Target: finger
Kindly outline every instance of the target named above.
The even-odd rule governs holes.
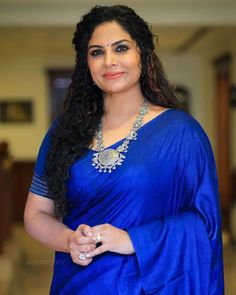
[[[82,260],[79,258],[79,254],[78,256],[72,259],[74,263],[78,264],[82,266],[86,266],[92,262],[92,258],[87,258],[86,260]]]
[[[80,251],[77,249],[75,250],[74,251],[70,253],[72,259],[74,263],[84,266],[85,266],[92,262],[92,258],[87,258],[86,255],[87,251],[86,253],[85,249],[81,249],[81,251]]]
[[[98,232],[104,229],[104,227],[105,229],[108,224],[101,224],[99,225],[98,225],[91,227],[92,232],[95,233],[93,232]]]
[[[93,237],[92,236],[92,229],[89,225],[83,224],[81,224],[78,228],[79,231],[85,236]]]
[[[106,247],[104,246],[106,245],[100,245],[102,246],[98,247],[94,250],[87,253],[86,254],[86,258],[88,259],[101,254],[107,251]]]
[[[104,241],[104,235],[100,232],[94,232],[93,235],[93,241],[96,243],[103,243]]]
[[[74,237],[74,242],[79,245],[90,244],[94,244],[95,242],[94,243],[94,238],[92,237],[85,237],[78,234],[78,235]]]
[[[76,249],[76,253],[77,251],[82,252],[87,252],[85,253],[93,251],[96,249],[96,245],[95,244],[91,244],[89,245],[84,245],[80,246]]]
[[[79,260],[81,261],[78,262],[78,264],[82,266],[86,266],[90,264],[92,261],[92,259],[88,259],[84,261]]]

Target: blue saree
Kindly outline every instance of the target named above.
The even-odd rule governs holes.
[[[88,149],[86,155],[71,166],[67,183],[69,212],[62,222],[74,230],[82,223],[92,226],[105,223],[109,223],[119,228],[127,230],[135,250],[135,254],[129,255],[124,255],[108,252],[96,257],[90,265],[82,267],[74,263],[68,253],[56,252],[55,256],[54,271],[51,287],[50,294],[107,295],[139,295],[143,294],[174,295],[224,295],[223,278],[223,268],[220,213],[217,178],[215,164],[212,151],[207,136],[197,121],[187,114],[179,110],[169,109],[147,123],[138,130],[138,137],[136,141],[131,141],[125,160],[122,165],[111,173],[101,173],[92,166],[93,150]],[[44,176],[45,157],[50,146],[51,127],[45,137],[41,146],[35,168],[35,172],[30,191],[48,198],[46,180]],[[122,140],[109,147],[116,148]]]

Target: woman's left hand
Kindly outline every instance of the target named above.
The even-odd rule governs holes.
[[[108,251],[126,255],[131,254],[135,252],[130,238],[127,232],[111,225],[109,224],[101,224],[103,225],[99,225],[92,227],[92,232],[95,242],[101,243],[101,246],[97,247],[94,251],[87,252],[86,256],[87,258],[91,258],[100,254]]]

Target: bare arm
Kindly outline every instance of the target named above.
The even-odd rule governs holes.
[[[58,220],[56,219],[55,214],[55,208],[53,200],[43,197],[37,195],[30,192],[27,201],[24,213],[24,219],[25,229],[27,233],[37,240],[41,242],[53,250],[65,252],[70,252],[69,247],[69,243],[71,236],[74,232]]]
[[[78,264],[85,266],[92,262],[92,257],[107,251],[123,254],[132,254],[134,251],[130,238],[126,232],[110,225],[100,225],[93,228],[87,225],[82,224],[74,231],[70,229],[61,222],[55,217],[55,209],[53,200],[29,192],[24,214],[24,218],[25,230],[34,238],[54,250],[64,252],[70,253],[73,261]],[[103,245],[96,249],[96,242],[94,239],[98,233],[103,236]],[[78,258],[81,252],[88,253],[86,261],[81,260]]]

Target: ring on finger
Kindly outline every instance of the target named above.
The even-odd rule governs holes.
[[[95,235],[94,240],[96,243],[102,243],[103,239],[103,236],[102,235],[98,233],[98,234]]]
[[[81,260],[85,261],[86,259],[86,253],[84,252],[82,252],[80,253],[78,258]]]

